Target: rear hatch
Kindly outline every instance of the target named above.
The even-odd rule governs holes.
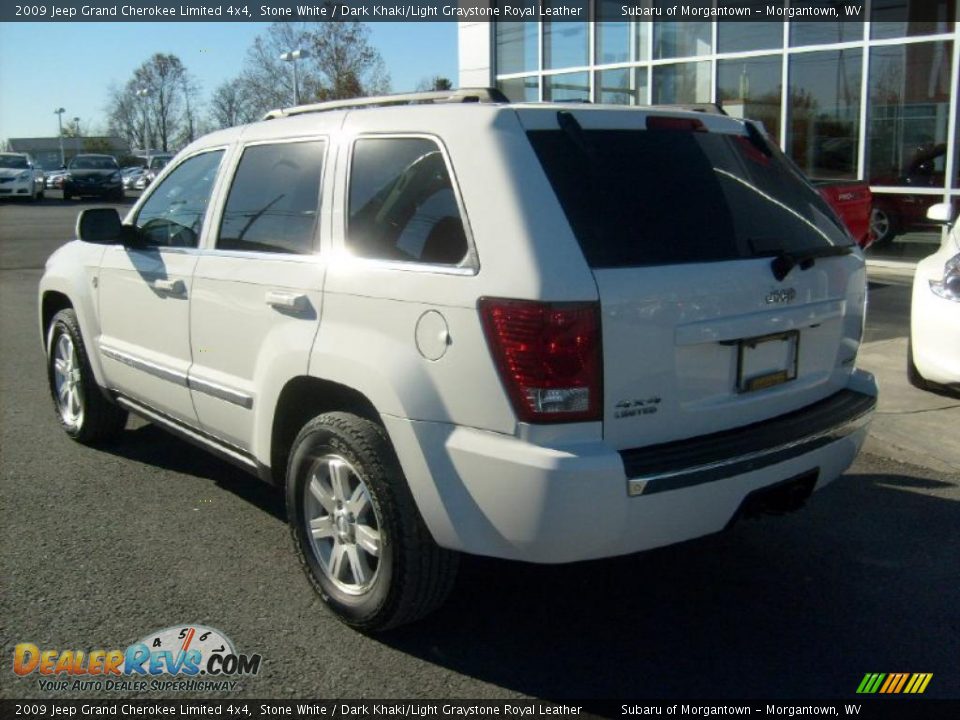
[[[755,128],[727,118],[570,108],[520,118],[595,277],[601,308],[604,438],[619,450],[698,436],[754,423],[801,408],[842,389],[852,368],[861,333],[865,278],[862,258],[845,229],[811,185]]]

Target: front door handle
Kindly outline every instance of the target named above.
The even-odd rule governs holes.
[[[266,304],[277,309],[298,312],[305,310],[308,306],[308,299],[305,295],[279,291],[267,291],[265,298]]]
[[[179,279],[156,279],[151,283],[151,287],[158,292],[174,296],[184,296],[186,293],[186,287],[184,282]]]

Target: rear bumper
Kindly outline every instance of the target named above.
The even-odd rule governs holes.
[[[536,446],[515,437],[439,423],[418,422],[388,417],[384,418],[420,510],[436,541],[443,546],[470,553],[543,563],[561,563],[625,554],[679,542],[715,532],[727,527],[751,492],[816,472],[818,489],[838,477],[850,466],[863,443],[877,397],[873,376],[857,371],[846,390],[809,408],[729,433],[718,434],[649,449],[619,453],[600,442],[557,448]]]

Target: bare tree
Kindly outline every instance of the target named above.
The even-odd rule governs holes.
[[[379,52],[369,41],[369,29],[360,22],[338,22],[334,23],[273,23],[264,33],[257,37],[248,52],[242,76],[251,108],[259,115],[270,109],[290,105],[293,97],[293,82],[290,64],[279,59],[283,53],[298,49],[306,50],[309,56],[298,61],[299,95],[303,102],[378,94],[389,91],[389,76]]]
[[[184,104],[183,115],[183,125],[179,139],[180,145],[187,145],[203,133],[200,127],[201,123],[198,112],[200,87],[196,80],[185,70],[179,82]]]
[[[251,98],[248,87],[243,78],[236,78],[220,85],[213,93],[210,100],[210,114],[212,124],[219,129],[248,123],[257,119],[260,115]]]
[[[108,124],[108,134],[115,135],[123,138],[133,147],[147,148],[148,140],[145,133],[146,128],[144,120],[145,109],[134,91],[132,93],[129,86],[122,88],[112,86],[109,90],[109,99],[107,108]]]
[[[179,58],[171,54],[157,53],[135,70],[133,76],[122,89],[112,88],[108,108],[111,130],[141,148],[156,146],[166,152],[196,137],[198,88]]]

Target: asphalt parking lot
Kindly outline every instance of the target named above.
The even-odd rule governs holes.
[[[40,689],[35,676],[22,680],[9,670],[14,646],[21,641],[58,649],[122,648],[157,629],[194,622],[220,629],[244,652],[263,654],[263,671],[230,696],[292,698],[672,698],[850,698],[866,672],[933,672],[926,696],[960,698],[960,475],[952,465],[925,461],[923,452],[875,441],[842,479],[820,493],[799,514],[742,522],[724,534],[631,557],[559,567],[543,567],[475,558],[465,559],[453,596],[441,611],[419,624],[373,639],[348,630],[325,613],[296,563],[279,495],[229,466],[149,425],[131,422],[123,441],[100,450],[79,446],[60,431],[49,399],[36,319],[36,287],[46,257],[71,234],[77,210],[92,203],[64,202],[52,191],[43,203],[0,205],[0,540],[0,632],[3,638],[0,695],[7,698],[53,697]],[[910,284],[889,279],[873,282],[867,339],[883,355],[906,335]],[[933,395],[919,399],[951,424],[939,431],[957,437],[957,399]],[[896,429],[916,414],[909,407],[884,421]]]

